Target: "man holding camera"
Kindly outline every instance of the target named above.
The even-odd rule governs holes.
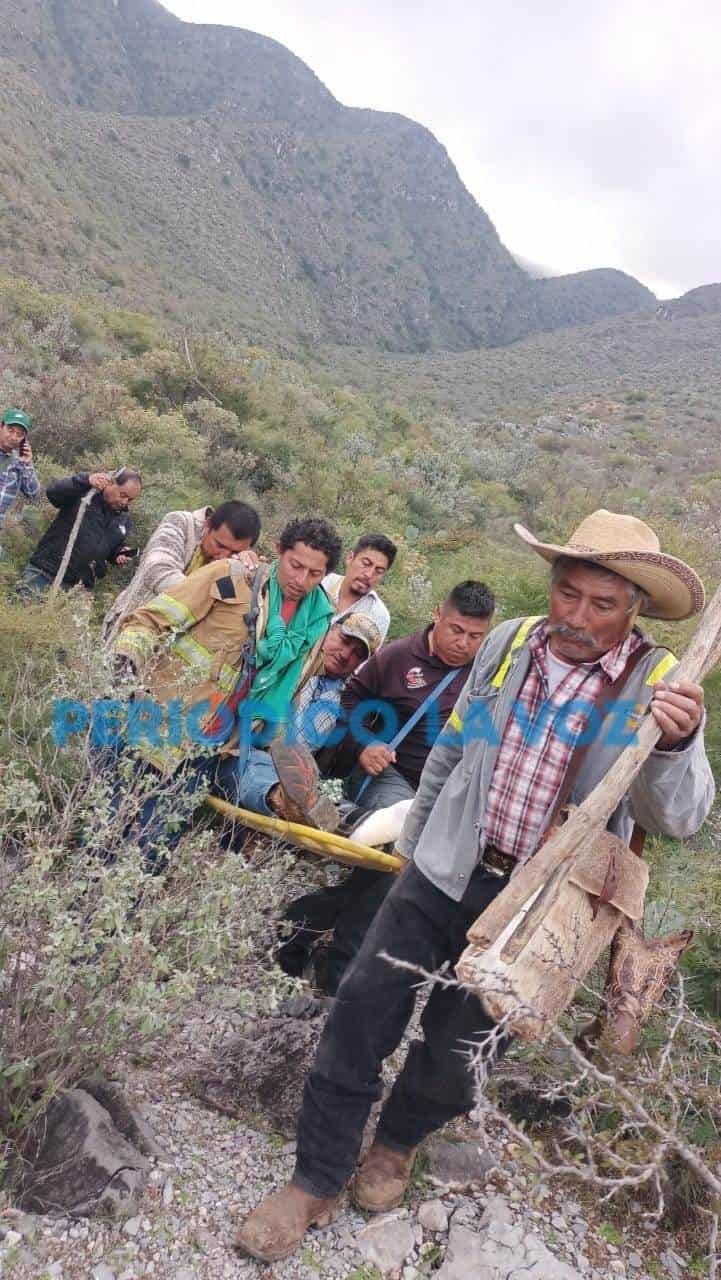
[[[33,463],[32,449],[27,437],[33,423],[28,414],[16,408],[11,408],[5,411],[0,422],[0,531],[4,523],[5,518],[14,505],[19,495],[31,500],[39,496],[41,488]],[[0,544],[0,558],[3,549]]]

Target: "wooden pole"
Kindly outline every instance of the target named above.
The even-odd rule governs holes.
[[[80,500],[77,513],[58,569],[48,594],[48,599],[52,600],[57,593],[63,581],[72,552],[78,535],[79,529],[89,504],[97,490],[92,487]]]

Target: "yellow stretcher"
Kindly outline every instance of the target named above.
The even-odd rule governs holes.
[[[319,856],[328,858],[351,867],[364,867],[384,872],[397,873],[405,864],[405,860],[398,856],[358,843],[336,834],[323,831],[300,824],[248,811],[216,797],[207,797],[207,804],[224,815],[233,819],[254,830],[284,839]]]

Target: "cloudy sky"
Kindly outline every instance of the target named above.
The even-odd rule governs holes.
[[[623,268],[666,297],[721,278],[721,84],[717,67],[721,45],[721,3],[712,0],[552,0],[320,0],[164,0],[168,8],[186,20],[231,24],[274,37],[306,61],[342,103],[403,113],[428,126],[448,150],[465,183],[494,222],[506,246],[527,259],[562,272],[600,266]]]

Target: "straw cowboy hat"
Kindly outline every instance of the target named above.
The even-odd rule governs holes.
[[[541,542],[521,524],[514,524],[516,534],[538,554],[552,564],[561,555],[599,564],[634,583],[646,593],[649,602],[639,612],[645,616],[668,620],[682,620],[700,612],[704,605],[705,595],[703,584],[695,572],[681,560],[661,552],[658,538],[650,527],[635,517],[598,509],[585,518],[573,532],[566,546]]]

